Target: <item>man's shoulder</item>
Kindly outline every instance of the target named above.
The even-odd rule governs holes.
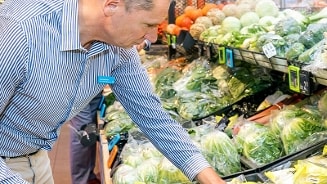
[[[11,18],[19,22],[23,21],[40,16],[52,13],[53,12],[57,12],[61,10],[62,8],[63,1],[61,0],[56,1],[46,0],[31,0],[17,1],[14,0],[3,4],[4,14],[5,17]]]

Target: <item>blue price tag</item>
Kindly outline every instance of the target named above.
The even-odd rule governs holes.
[[[115,78],[110,76],[98,76],[97,79],[97,83],[100,84],[113,84],[115,82]]]
[[[226,65],[231,68],[235,67],[234,66],[234,64],[233,51],[230,49],[226,48],[225,53],[226,51]]]
[[[120,134],[116,134],[111,140],[108,144],[108,150],[111,151],[115,145],[119,142],[120,138]]]
[[[98,106],[98,108],[100,111],[104,102],[105,98],[106,97],[102,96]]]
[[[106,106],[105,104],[102,104],[102,106],[100,110],[100,117],[104,117],[105,116]]]

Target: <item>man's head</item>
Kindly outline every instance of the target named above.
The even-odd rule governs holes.
[[[110,44],[126,48],[142,43],[145,38],[152,42],[156,41],[157,37],[157,26],[165,19],[168,14],[168,9],[170,0],[80,0],[79,7],[79,21],[82,46],[95,40],[101,41]]]

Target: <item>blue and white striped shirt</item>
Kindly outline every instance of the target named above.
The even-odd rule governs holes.
[[[61,126],[84,108],[102,89],[104,85],[97,82],[97,76],[111,76],[115,78],[115,82],[111,87],[117,98],[123,105],[131,117],[138,125],[142,131],[146,133],[155,146],[191,179],[201,170],[209,166],[199,151],[191,142],[185,130],[168,115],[161,107],[160,101],[154,94],[145,69],[141,65],[136,49],[123,49],[100,42],[94,42],[89,50],[85,50],[80,43],[78,24],[78,0],[7,0],[0,8],[0,138],[0,155],[12,157],[34,152],[39,149],[50,150],[58,137]],[[2,160],[0,158],[0,180],[13,179],[13,183],[17,183]]]

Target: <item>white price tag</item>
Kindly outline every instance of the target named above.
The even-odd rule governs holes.
[[[269,43],[265,45],[262,47],[262,49],[267,58],[270,58],[276,55],[277,54],[276,49],[272,43]]]

